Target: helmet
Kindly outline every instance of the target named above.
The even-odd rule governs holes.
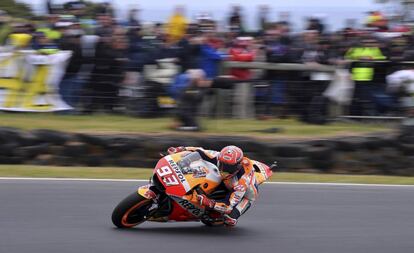
[[[229,177],[233,176],[235,174],[242,168],[241,163],[241,162],[243,158],[244,157],[243,152],[239,147],[233,146],[228,146],[223,148],[220,152],[218,156],[218,166],[221,173],[225,174]]]

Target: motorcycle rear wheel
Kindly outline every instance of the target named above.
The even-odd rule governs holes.
[[[146,221],[150,217],[147,217],[148,213],[148,209],[152,206],[152,200],[147,199],[135,192],[128,196],[117,205],[113,211],[112,216],[112,221],[115,226],[119,228],[131,228],[140,224]]]

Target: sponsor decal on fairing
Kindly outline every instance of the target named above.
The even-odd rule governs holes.
[[[189,184],[185,177],[180,168],[177,164],[170,156],[166,156],[165,158],[175,173],[177,175],[178,179],[184,187],[185,191],[187,192],[191,189]]]

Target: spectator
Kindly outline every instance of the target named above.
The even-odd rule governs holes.
[[[31,45],[33,37],[30,30],[29,30],[27,25],[22,23],[19,23],[14,25],[12,33],[8,36],[7,40],[7,44],[11,46],[16,49],[27,49]]]
[[[376,113],[374,101],[374,93],[378,87],[377,85],[385,82],[384,77],[385,79],[385,72],[380,64],[375,64],[375,60],[382,60],[386,59],[381,50],[377,41],[373,38],[367,35],[367,36],[363,38],[362,43],[358,46],[349,49],[345,56],[349,60],[354,60],[351,64],[352,79],[355,83],[354,95],[351,106],[351,115],[375,115]]]
[[[205,78],[205,73],[201,70],[188,70],[187,72],[180,75],[176,79],[170,90],[178,101],[177,116],[177,124],[173,126],[175,129],[185,131],[197,131],[202,130],[197,120],[198,110],[203,98],[204,89],[210,87],[212,82]]]
[[[144,38],[143,33],[140,27],[131,27],[128,34],[129,44],[129,51],[130,67],[129,67],[131,71],[142,72],[144,68],[144,65],[148,63],[148,58],[149,58],[146,50],[147,44],[146,46],[146,41]]]
[[[202,41],[201,37],[196,35],[196,27],[191,27],[183,38],[179,41],[178,46],[178,54],[179,64],[181,67],[181,72],[183,73],[190,69],[196,69],[200,67],[200,56],[201,50],[200,48]]]
[[[236,5],[232,7],[232,10],[230,14],[228,23],[229,31],[237,34],[240,35],[244,33],[243,18],[241,13],[242,9],[242,7],[238,5]]]
[[[197,16],[197,20],[198,32],[201,33],[208,33],[214,31],[216,27],[216,23],[213,19],[211,14],[207,13],[201,13],[201,14]]]
[[[168,40],[171,42],[175,42],[173,43],[180,41],[184,36],[185,35],[188,24],[188,22],[185,16],[185,11],[183,6],[177,6],[175,9],[173,16],[171,17],[167,25],[167,30]]]
[[[259,6],[258,22],[259,24],[259,33],[260,35],[264,35],[264,33],[267,28],[269,22],[268,18],[269,10],[269,6],[265,5],[263,5]]]
[[[86,102],[84,100],[85,112],[90,112],[97,111],[101,109],[105,111],[114,111],[119,102],[118,99],[118,94],[119,88],[124,79],[124,75],[128,61],[127,55],[128,43],[125,30],[122,28],[114,28],[111,36],[112,40],[110,41],[101,41],[97,44],[95,56],[94,67],[87,87]]]
[[[68,104],[74,108],[79,109],[80,96],[82,95],[83,85],[83,80],[80,73],[82,66],[85,62],[85,59],[83,55],[81,39],[83,35],[83,30],[81,29],[79,24],[72,24],[63,36],[61,47],[62,50],[68,50],[72,52],[72,56],[67,66],[66,72],[60,85],[59,90],[63,100]]]
[[[325,30],[325,26],[321,21],[320,19],[316,17],[313,17],[308,20],[308,25],[306,29],[307,30],[316,31],[320,34],[323,34]]]
[[[109,41],[112,34],[113,34],[113,30],[114,26],[113,18],[111,15],[104,13],[102,14],[100,14],[97,16],[98,26],[96,30],[96,35],[100,36],[102,40],[107,40]]]
[[[56,24],[59,22],[59,16],[57,15],[49,15],[47,18],[46,22],[43,27],[38,28],[36,31],[37,32],[43,33],[48,39],[54,41],[52,42],[58,43],[58,42],[62,36],[62,33],[58,31]]]
[[[389,51],[388,55],[390,60],[396,62],[407,60],[407,54],[406,54],[408,47],[408,41],[406,37],[400,36],[399,37],[393,38],[391,40],[388,47]]]
[[[204,35],[203,42],[200,48],[200,67],[205,73],[207,79],[211,80],[218,76],[219,72],[219,66],[221,61],[225,59],[225,55],[219,51],[221,44],[219,40],[215,36],[215,32],[211,32]]]
[[[387,80],[388,86],[387,88],[390,93],[394,94],[400,98],[400,103],[404,109],[405,115],[410,118],[414,118],[414,71],[411,67],[407,69],[399,70],[387,76]]]
[[[232,61],[245,62],[249,62],[253,61],[255,56],[255,52],[252,48],[253,37],[238,37],[234,43],[233,47],[229,49],[231,50],[229,52],[230,58],[228,59]],[[242,69],[235,68],[231,69],[230,74],[236,78],[238,80],[249,80],[251,77],[251,70],[247,69]]]
[[[366,22],[366,26],[369,28],[372,28],[376,30],[377,31],[387,31],[388,29],[388,21],[383,14],[379,11],[371,11],[373,12],[369,12],[369,15]]]
[[[326,122],[327,110],[326,111],[327,101],[322,94],[327,88],[332,79],[332,75],[328,73],[319,71],[311,71],[309,72],[304,72],[304,80],[300,95],[301,104],[300,111],[300,117],[303,122],[321,124]],[[303,63],[309,66],[317,67],[321,65],[331,64],[330,46],[326,38],[320,36],[318,31],[312,30],[304,32],[304,50],[301,59]]]
[[[265,119],[272,115],[277,115],[282,116],[285,114],[286,96],[286,81],[289,80],[289,72],[277,70],[268,70],[265,78],[270,82],[268,88],[258,90],[256,103],[258,107],[258,118]],[[294,61],[294,53],[292,50],[292,43],[291,39],[287,33],[288,29],[286,29],[285,24],[277,23],[267,31],[266,47],[266,54],[267,62],[274,63],[289,63]]]
[[[139,10],[135,8],[130,10],[128,18],[128,26],[133,29],[138,30],[142,29],[141,28],[141,23],[138,18],[137,15],[138,17]]]
[[[64,4],[64,8],[67,12],[68,14],[73,15],[77,20],[75,21],[79,21],[85,14],[86,5],[85,4],[83,1],[71,1]]]
[[[34,49],[41,53],[48,54],[58,51],[58,47],[56,43],[42,32],[39,32],[35,33],[35,34],[32,48]]]
[[[234,97],[233,115],[238,118],[247,118],[253,115],[252,107],[253,98],[252,96],[253,92],[251,84],[247,82],[251,77],[251,70],[247,69],[239,69],[235,68],[231,69],[230,73],[239,83],[235,85],[235,88],[233,93]],[[234,44],[234,46],[230,49],[229,53],[231,61],[246,62],[250,62],[254,60],[256,52],[252,48],[252,44],[253,38],[249,37],[239,37]]]
[[[52,0],[45,0],[46,13],[49,15],[54,14],[54,10],[52,4]]]
[[[8,36],[11,32],[12,30],[10,24],[9,25],[10,18],[5,11],[0,10],[0,46],[5,44]]]

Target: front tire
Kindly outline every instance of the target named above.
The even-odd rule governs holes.
[[[152,200],[147,199],[135,192],[128,196],[117,205],[113,211],[112,216],[112,221],[115,226],[119,228],[131,228],[140,224],[147,220],[148,210],[152,204]]]

